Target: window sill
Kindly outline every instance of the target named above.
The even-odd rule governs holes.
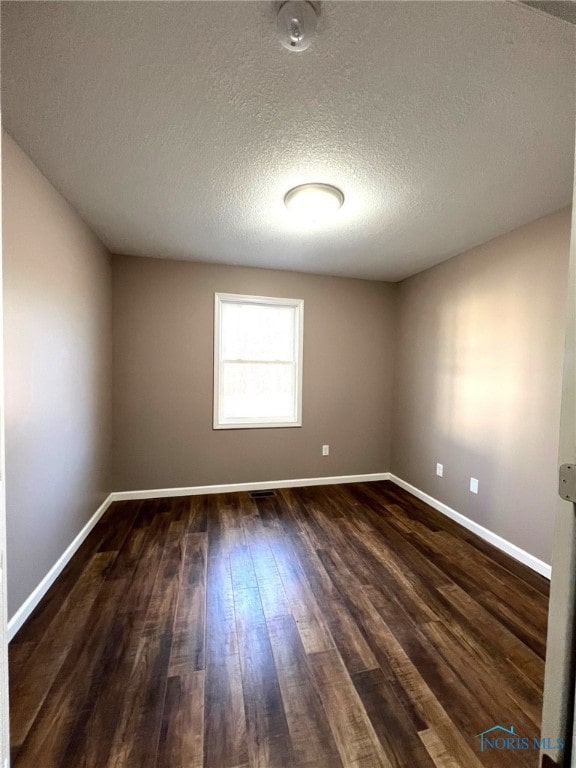
[[[299,422],[290,423],[282,422],[270,423],[262,422],[253,422],[249,423],[235,423],[213,424],[213,430],[251,429],[268,429],[272,428],[276,429],[285,428],[301,428],[303,423]]]

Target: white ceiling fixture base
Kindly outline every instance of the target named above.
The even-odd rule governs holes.
[[[309,47],[315,36],[317,24],[317,12],[311,3],[306,0],[288,0],[281,5],[278,12],[277,25],[281,44],[290,51],[301,52]]]

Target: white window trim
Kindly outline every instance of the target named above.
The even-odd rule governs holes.
[[[303,299],[295,299],[222,293],[215,293],[214,338],[214,393],[213,426],[214,430],[233,429],[288,428],[302,426],[302,394],[303,350],[304,304]],[[220,386],[220,370],[221,362],[220,358],[221,338],[221,312],[222,304],[231,302],[242,303],[251,303],[259,305],[282,306],[297,308],[296,317],[297,327],[296,336],[298,347],[298,353],[296,357],[296,380],[297,384],[296,403],[296,420],[287,422],[274,422],[264,419],[250,420],[230,422],[220,422],[219,416]]]

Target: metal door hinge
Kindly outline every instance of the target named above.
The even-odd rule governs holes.
[[[559,495],[565,500],[572,502],[576,502],[576,464],[564,464],[560,466],[559,473]]]

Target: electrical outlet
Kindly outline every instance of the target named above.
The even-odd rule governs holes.
[[[443,477],[443,464],[439,463],[437,463],[436,466],[436,475],[440,477]]]
[[[328,456],[329,454],[329,445],[323,445],[322,448],[322,456]]]
[[[470,492],[475,493],[473,494],[478,494],[479,483],[478,479],[471,477],[470,480]]]

